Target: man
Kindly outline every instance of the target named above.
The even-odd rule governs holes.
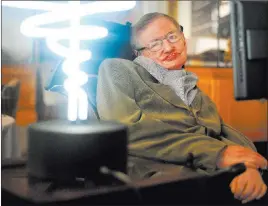
[[[185,167],[176,165],[186,160],[190,154],[193,159],[193,166],[198,172],[210,174],[221,168],[229,167],[234,164],[244,162],[248,169],[232,181],[230,187],[236,198],[245,203],[262,197],[266,192],[267,188],[258,170],[267,168],[267,160],[257,153],[253,144],[247,137],[224,123],[220,116],[214,103],[196,85],[198,79],[196,75],[185,70],[184,65],[187,59],[187,45],[180,25],[172,18],[166,15],[158,13],[150,13],[142,17],[133,28],[132,42],[133,48],[138,56],[133,62],[121,59],[112,59],[104,61],[100,68],[97,95],[97,107],[101,119],[108,120],[117,120],[129,126],[129,152],[141,158],[135,159],[136,167],[143,165],[139,169],[140,177],[151,177],[170,174],[174,171],[178,173],[183,172]],[[146,160],[148,157],[175,164],[162,164]]]

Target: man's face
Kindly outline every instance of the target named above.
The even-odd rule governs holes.
[[[141,31],[138,35],[139,42],[142,47],[148,47],[154,45],[155,41],[160,39],[160,40],[166,37],[166,39],[163,40],[161,49],[157,51],[152,51],[147,48],[143,50],[141,54],[146,57],[150,58],[158,64],[165,68],[170,70],[179,69],[184,65],[187,59],[187,49],[185,39],[183,33],[177,33],[182,37],[174,43],[170,43],[167,38],[172,40],[172,35],[179,31],[177,27],[168,19],[164,17],[159,17],[149,24],[145,29]]]

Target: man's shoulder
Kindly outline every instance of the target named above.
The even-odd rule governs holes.
[[[134,61],[129,60],[125,59],[113,58],[108,59],[104,60],[100,66],[99,73],[99,79],[106,78],[114,79],[118,79],[122,77],[124,77],[124,79],[128,79],[130,81],[138,83],[141,80],[150,80],[150,82],[152,77],[150,74],[146,69],[139,64]]]
[[[112,70],[120,68],[121,69],[126,69],[135,67],[136,64],[133,61],[125,59],[115,58],[109,58],[105,59],[102,63],[101,62],[100,69],[107,69]]]
[[[131,87],[128,85],[137,84],[138,81],[139,83],[140,76],[138,75],[137,68],[135,67],[139,66],[132,61],[124,59],[114,58],[108,58],[103,61],[100,66],[98,76],[98,82],[106,82],[103,84],[110,84],[108,83],[120,85],[124,87]]]

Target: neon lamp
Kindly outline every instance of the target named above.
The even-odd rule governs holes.
[[[45,38],[48,48],[52,50],[55,53],[66,58],[63,64],[63,70],[68,77],[64,83],[64,87],[68,93],[68,120],[73,121],[87,119],[88,112],[87,93],[80,87],[87,82],[87,75],[80,70],[80,63],[90,59],[92,53],[88,50],[80,50],[80,41],[85,40],[92,40],[106,37],[108,34],[108,30],[103,27],[89,25],[85,26],[80,24],[81,17],[98,13],[113,12],[129,10],[135,7],[136,3],[135,1],[93,1],[95,2],[81,4],[80,1],[69,1],[67,4],[42,1],[2,1],[2,5],[12,7],[24,9],[31,9],[45,11],[44,13],[29,17],[22,22],[21,27],[21,33],[28,37]],[[62,22],[63,21],[70,21],[70,27],[66,28],[54,28],[40,27],[42,26],[54,23]],[[58,42],[61,40],[69,40],[69,47],[65,47]]]

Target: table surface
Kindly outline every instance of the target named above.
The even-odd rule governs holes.
[[[2,163],[2,191],[7,192],[23,199],[36,203],[46,203],[66,201],[82,199],[86,198],[88,203],[95,200],[98,202],[110,199],[112,201],[122,201],[122,195],[131,194],[132,189],[127,186],[114,186],[86,189],[70,188],[58,189],[52,192],[45,192],[45,188],[48,186],[45,182],[31,186],[28,181],[27,167],[22,165],[15,167],[11,167],[4,168]],[[195,173],[186,177],[171,176],[144,180],[133,182],[134,186],[138,188],[144,199],[150,198],[149,199],[154,202],[160,201],[167,202],[166,198],[171,199],[177,199],[179,193],[180,195],[180,201],[185,202],[189,202],[189,195],[194,193],[195,197],[192,201],[203,201],[204,199],[211,198],[211,191],[208,191],[209,188],[213,192],[219,185],[219,179],[223,179],[220,184],[226,185],[217,189],[217,195],[212,195],[218,198],[222,197],[221,189],[227,192],[229,197],[231,193],[229,191],[228,186],[234,174],[227,174],[228,172],[225,172],[221,175],[217,175],[215,177],[206,177],[198,175]],[[207,185],[216,184],[216,186],[211,186],[206,189],[204,189],[204,182],[208,181],[211,182]],[[167,193],[163,196],[162,190],[166,190]],[[167,190],[174,190],[177,187],[175,191],[167,192]],[[132,203],[130,199],[128,203]]]

